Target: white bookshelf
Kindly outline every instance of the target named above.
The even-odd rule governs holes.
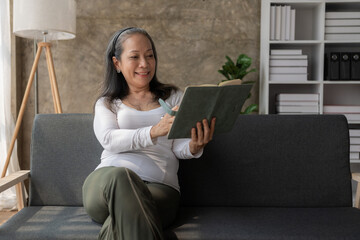
[[[323,105],[360,105],[360,80],[349,80],[333,81],[325,79],[324,71],[326,64],[324,56],[334,50],[342,52],[360,52],[360,40],[325,40],[325,16],[326,12],[360,12],[360,0],[261,0],[261,39],[260,62],[260,79],[259,114],[276,114],[276,95],[280,93],[314,93],[319,94],[319,113],[323,115]],[[270,49],[302,49],[303,54],[308,55],[308,81],[270,81],[269,76]],[[292,9],[296,9],[295,32],[295,40],[287,41],[270,40],[270,13],[272,5],[290,5]],[[360,120],[350,122],[350,128],[360,128]],[[359,166],[360,161],[351,161]]]

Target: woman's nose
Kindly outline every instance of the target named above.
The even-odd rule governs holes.
[[[140,67],[147,67],[148,65],[147,59],[145,57],[141,57],[140,60]]]

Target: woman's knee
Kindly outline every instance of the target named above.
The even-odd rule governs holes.
[[[141,190],[146,191],[147,190],[146,186],[138,175],[130,169],[122,167],[105,167],[95,171],[92,176],[90,181],[87,179],[84,185],[84,189],[88,188],[88,192],[92,192],[95,191],[99,194],[101,194],[102,199],[109,203],[112,198],[116,197],[122,199],[123,196],[128,198],[129,192],[133,192],[134,188],[144,188]]]
[[[137,208],[137,195],[147,196],[147,198],[151,198],[151,194],[139,176],[134,172],[129,169],[121,167],[106,167],[94,171],[86,180],[83,187],[83,200],[85,209],[90,216],[97,222],[103,222],[109,214],[109,205],[113,206],[122,211],[123,212],[131,212]]]
[[[129,184],[129,178],[136,178],[135,173],[128,169],[121,167],[105,167],[96,170],[89,175],[85,181],[83,185],[83,204],[85,209],[88,213],[95,221],[100,222],[105,221],[108,215],[108,205],[111,197],[117,195],[126,194],[127,185]]]
[[[83,185],[82,191],[83,195],[83,204],[86,211],[91,218],[95,221],[99,223],[103,223],[109,214],[106,201],[105,201],[103,193],[103,185],[104,185],[102,177],[104,173],[104,169],[98,169],[90,174],[86,179]]]

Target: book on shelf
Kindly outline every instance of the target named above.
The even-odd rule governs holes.
[[[295,9],[291,9],[291,5],[271,5],[270,8],[270,34],[269,39],[272,40],[278,40],[285,41],[294,40],[295,38],[295,17],[296,11]]]
[[[269,81],[307,81],[308,78],[307,73],[307,66],[308,64],[307,55],[302,55],[302,49],[271,49],[270,54],[271,52],[269,63]]]
[[[283,73],[280,73],[276,74],[270,74],[269,77],[269,81],[307,81],[307,74],[305,73],[299,73],[297,74],[293,73],[289,74]]]
[[[345,26],[337,27],[333,27],[329,26],[331,27],[325,27],[325,33],[332,34],[332,33],[336,34],[343,33],[360,33],[360,28],[359,26],[353,27],[355,26]]]
[[[160,100],[160,103],[167,112],[176,116],[168,135],[168,139],[187,138],[191,138],[191,129],[196,126],[196,122],[200,122],[204,119],[207,119],[209,123],[213,117],[216,117],[216,123],[215,134],[226,132],[231,130],[241,111],[243,105],[249,95],[252,85],[250,84],[230,85],[232,81],[229,81],[220,86],[214,85],[208,85],[190,86],[186,88],[181,103],[177,112],[170,112],[172,111],[166,104],[166,103]]]
[[[350,159],[350,163],[360,163],[360,159]]]
[[[270,8],[270,40],[275,40],[275,33],[276,17],[276,6],[274,5],[273,4]]]
[[[271,49],[270,51],[270,55],[302,55],[302,49]]]
[[[340,76],[340,53],[338,52],[331,52],[328,57],[327,53],[325,56],[325,57],[328,64],[327,69],[327,74],[326,72],[327,78],[327,79],[332,80],[339,80]]]
[[[350,152],[360,152],[360,145],[350,145]]]
[[[270,60],[275,59],[300,59],[304,60],[308,59],[307,55],[270,55],[269,58],[270,56]]]
[[[295,9],[291,9],[290,18],[291,23],[290,24],[290,39],[291,41],[295,40],[295,23],[296,15],[296,11]]]
[[[281,6],[279,5],[277,6],[276,7],[276,12],[275,10],[276,15],[275,20],[275,40],[280,40],[281,38]]]
[[[307,74],[307,67],[270,67],[269,69],[269,73],[272,74],[293,74]]]
[[[360,121],[360,113],[346,113],[344,114],[343,114],[347,119],[349,123],[358,122]]]
[[[324,113],[360,113],[360,105],[324,105],[323,109]]]
[[[281,27],[280,34],[281,32],[280,39],[282,41],[286,40],[286,6],[284,5],[282,6],[281,7]]]
[[[278,106],[317,106],[320,104],[316,101],[277,101],[275,104]]]
[[[285,40],[289,41],[290,40],[291,24],[291,7],[288,5],[286,5],[285,8]]]
[[[317,105],[313,105],[315,106],[276,106],[277,113],[278,112],[286,113],[284,112],[291,113],[305,113],[303,112],[310,113],[318,113],[319,111],[319,106]]]
[[[339,114],[344,115],[347,119],[348,123],[359,123],[360,121],[360,113],[340,113],[326,112],[322,112],[325,114]]]
[[[360,138],[358,137],[350,137],[350,144],[359,144],[360,146]]]
[[[308,60],[300,59],[270,59],[269,65],[270,67],[275,66],[297,66],[301,67],[302,66],[307,67],[308,65]]]
[[[350,40],[360,40],[360,12],[350,12],[325,12],[325,40],[343,41]],[[342,79],[350,79],[351,76],[345,75],[339,78]]]
[[[326,27],[333,26],[360,26],[360,19],[326,19],[325,21],[325,25]]]
[[[339,34],[325,34],[325,40],[356,40],[360,40],[360,33],[343,33]]]
[[[325,15],[325,19],[353,19],[360,18],[360,12],[326,12]]]
[[[360,80],[360,53],[358,52],[352,52],[351,55],[351,71],[350,76],[351,74],[351,80]]]
[[[360,159],[360,152],[350,152],[350,159]]]
[[[350,155],[349,156],[351,160],[359,160],[360,158],[360,152],[350,152]]]
[[[352,137],[360,137],[360,129],[349,129],[349,136]]]
[[[278,112],[275,114],[282,115],[319,115],[319,113],[317,112]]]
[[[346,53],[342,52],[340,54],[340,80],[350,80],[351,77],[350,76],[351,58],[350,53]]]
[[[319,94],[317,93],[312,94],[311,92],[310,94],[304,93],[280,93],[276,95],[276,100],[279,101],[314,101],[318,102],[319,100]]]

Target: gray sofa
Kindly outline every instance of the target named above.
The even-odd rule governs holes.
[[[330,239],[360,239],[360,210],[352,207],[351,176],[349,162],[349,144],[348,127],[345,117],[317,115],[308,116],[258,115],[240,116],[232,132],[219,135],[207,146],[201,159],[180,160],[179,179],[182,193],[181,205],[177,219],[173,226],[164,232],[166,239]],[[9,240],[22,239],[40,240],[45,239],[96,239],[101,226],[91,221],[82,207],[81,187],[85,178],[98,164],[102,149],[94,136],[92,128],[92,114],[50,114],[36,116],[33,131],[31,149],[31,161],[29,206],[23,209],[0,227],[0,238]]]

